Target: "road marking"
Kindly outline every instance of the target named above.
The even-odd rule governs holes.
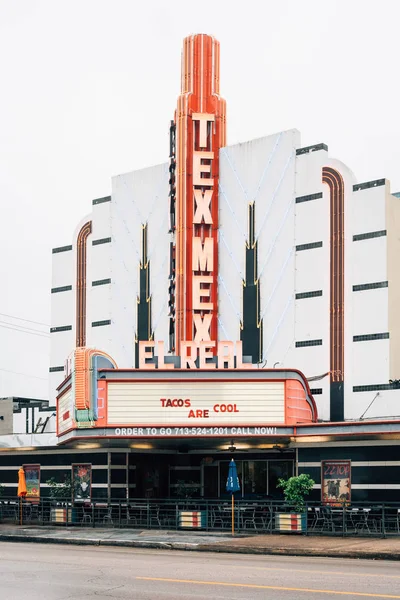
[[[277,586],[272,586],[257,584],[248,584],[210,581],[163,578],[159,578],[138,576],[135,579],[142,580],[175,583],[179,583],[205,585],[215,586],[238,587],[256,589],[264,589],[286,591],[304,592],[311,593],[332,594],[376,598],[386,598],[399,600],[400,596],[396,595],[377,594],[349,591],[323,590],[304,588]]]
[[[400,576],[382,574],[382,573],[375,574],[359,572],[346,572],[324,571],[309,570],[299,569],[295,569],[289,568],[290,572],[308,573],[317,574],[340,575],[349,576],[354,577],[355,574],[361,577],[382,577],[389,578],[400,579]],[[234,568],[243,569],[265,570],[268,571],[281,571],[288,572],[288,568],[259,567],[254,566],[238,565],[234,565]]]

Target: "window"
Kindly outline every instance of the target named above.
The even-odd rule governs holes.
[[[383,384],[367,385],[353,386],[353,392],[369,392],[382,391],[396,389],[398,388],[395,383],[389,384],[391,383],[387,384]]]
[[[323,293],[322,294],[322,290],[317,290],[315,291],[306,292],[300,293],[296,293],[296,300],[310,298],[317,297],[321,297]]]
[[[297,197],[295,201],[296,203],[300,203],[310,201],[315,199],[319,199],[323,197],[323,194],[321,193],[315,193],[313,194],[307,195],[299,197]]]
[[[106,237],[108,238],[103,238],[95,240],[92,241],[92,245],[94,246],[103,244],[112,242],[111,241],[111,237]]]
[[[310,390],[312,395],[322,395],[323,391],[323,389],[321,388],[311,388]]]
[[[69,331],[72,330],[72,326],[70,325],[66,326],[64,326],[54,327],[50,328],[50,333],[61,332],[65,331]]]
[[[95,205],[103,203],[110,202],[111,200],[111,196],[106,196],[108,197],[104,197],[96,199],[95,198],[92,202],[92,205]]]
[[[302,347],[317,346],[321,346],[322,344],[322,339],[317,339],[315,340],[311,340],[299,341],[295,343],[295,347],[297,348]]]
[[[363,240],[376,238],[386,236],[388,231],[384,230],[380,230],[380,231],[371,232],[360,234],[354,235],[353,237],[353,241],[361,241]]]
[[[57,372],[63,372],[64,370],[64,366],[58,366],[54,367],[50,367],[49,370],[50,373]]]
[[[63,286],[54,288],[51,289],[51,293],[57,293],[67,291],[71,291],[72,289],[72,285],[65,285],[67,286]]]
[[[328,147],[327,145],[323,143],[319,143],[319,144],[297,149],[296,151],[296,155],[298,156],[304,154],[305,154],[316,151],[323,150],[328,151]]]
[[[296,251],[308,250],[309,249],[321,248],[323,245],[322,241],[317,242],[312,243],[297,245],[296,247]]]
[[[92,282],[92,286],[97,286],[106,285],[111,283],[111,279],[109,278],[107,279],[97,280]]]
[[[241,488],[240,493],[242,497],[251,499],[260,498],[264,498],[268,496],[282,498],[282,492],[276,487],[279,478],[287,479],[293,475],[293,460],[236,460],[237,471]],[[227,497],[226,484],[229,466],[229,461],[219,461],[219,468],[220,473],[219,477],[220,497]]]
[[[388,286],[388,281],[382,281],[384,282],[379,282],[373,283],[354,285],[353,287],[353,291],[355,292],[359,291],[363,291],[382,288],[387,288]]]
[[[92,322],[92,327],[96,327],[109,325],[111,324],[111,320],[101,320],[103,321],[98,321]]]
[[[386,180],[384,179],[378,179],[380,180],[375,180],[368,182],[353,185],[353,191],[357,191],[374,187],[382,186],[385,185]]]
[[[58,253],[69,251],[73,250],[72,249],[72,245],[68,245],[68,246],[59,247],[51,249],[53,254]]]
[[[389,331],[384,333],[369,334],[363,335],[359,335],[353,336],[353,342],[370,341],[372,341],[382,339],[389,339]]]

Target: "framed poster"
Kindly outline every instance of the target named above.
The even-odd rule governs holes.
[[[26,496],[26,500],[33,502],[40,502],[40,464],[26,464],[22,465],[25,473],[27,493]]]
[[[350,503],[351,497],[351,460],[341,460],[339,461],[327,460],[321,462],[322,470],[321,484],[322,503],[331,505],[332,506],[340,506],[347,503]]]
[[[72,464],[72,498],[74,502],[86,502],[91,500],[92,472],[92,464]]]

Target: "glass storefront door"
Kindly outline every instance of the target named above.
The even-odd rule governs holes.
[[[279,478],[287,479],[293,475],[294,460],[235,460],[241,487],[241,497],[251,499],[259,499],[268,497],[275,498],[282,498],[282,492],[276,487]],[[229,461],[219,461],[219,497],[228,497],[225,487],[228,473]]]

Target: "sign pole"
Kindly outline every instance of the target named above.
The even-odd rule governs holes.
[[[234,536],[234,495],[232,491],[232,536]]]

